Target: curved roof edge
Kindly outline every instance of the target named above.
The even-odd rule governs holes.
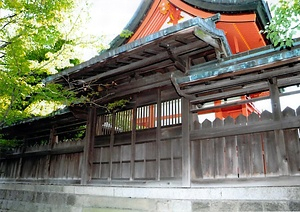
[[[238,13],[250,11],[254,11],[258,16],[258,17],[264,27],[271,19],[271,14],[268,6],[265,0],[255,0],[251,1],[247,0],[197,0],[181,0],[184,2],[188,4],[196,7],[200,9],[206,10],[211,12],[228,13]]]
[[[207,34],[211,35],[213,39],[206,41],[206,37],[200,38],[201,39],[208,43],[215,39],[220,39],[222,42],[218,44],[223,46],[219,49],[222,49],[228,56],[232,54],[227,40],[223,31],[216,28],[212,26],[212,21],[208,19],[203,19],[199,17],[195,17],[184,22],[178,24],[159,31],[155,33],[139,39],[133,42],[125,44],[119,47],[113,49],[109,49],[103,52],[87,61],[80,64],[48,77],[43,80],[43,83],[49,83],[54,81],[65,76],[79,72],[84,69],[92,66],[100,62],[102,62],[109,58],[115,57],[119,54],[126,52],[150,43],[158,39],[189,28],[194,27],[199,27],[205,33],[202,33],[204,37]],[[107,74],[106,72],[101,74]]]
[[[145,15],[151,7],[151,6],[153,3],[153,1],[151,0],[142,0],[140,4],[132,17],[124,29],[126,29],[133,32],[138,28],[142,21]],[[109,43],[110,47],[109,49],[113,49],[120,46],[125,43],[128,39],[119,35],[118,35]]]
[[[265,0],[255,0],[251,1],[247,0],[181,0],[185,3],[193,6],[203,10],[219,13],[228,14],[236,14],[244,12],[253,11],[257,14],[257,17],[262,29],[271,19],[271,14],[268,6]],[[135,32],[136,30],[142,22],[147,13],[150,9],[154,1],[150,0],[142,0],[138,8],[133,16],[124,29],[131,30],[129,31]],[[108,49],[113,49],[122,45],[129,39],[123,38],[118,35],[118,36],[113,39],[110,43],[110,48]]]

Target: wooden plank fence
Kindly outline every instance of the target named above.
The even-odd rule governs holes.
[[[286,108],[282,113],[283,117],[280,122],[273,121],[273,114],[265,110],[261,115],[253,113],[248,117],[241,115],[235,120],[228,116],[225,120],[216,119],[213,122],[206,120],[201,124],[195,123],[193,132],[191,130],[192,150],[192,180],[227,178],[242,178],[271,176],[294,175],[300,175],[300,146],[299,142],[300,112],[300,106],[297,112],[290,108]]]
[[[53,147],[46,145],[27,147],[23,153],[19,151],[9,156],[9,158],[5,160],[0,160],[0,175],[2,179],[15,180],[15,179],[22,180],[68,180],[77,180],[81,178],[81,168],[83,149],[83,141],[71,142],[67,142],[54,144]]]
[[[295,111],[287,107],[283,112],[281,120],[274,121],[272,113],[265,111],[260,115],[254,113],[247,117],[241,115],[235,119],[229,117],[223,120],[217,119],[213,121],[206,120],[202,123],[195,121],[190,134],[191,146],[190,150],[191,160],[191,181],[196,181],[208,179],[242,178],[263,177],[290,175],[300,175],[300,148],[299,139],[300,117],[300,107]],[[125,180],[177,180],[183,178],[183,151],[185,147],[182,142],[182,124],[163,126],[160,130],[160,136],[157,136],[157,128],[115,133],[111,144],[111,135],[96,135],[91,162],[91,179],[96,181]],[[41,180],[46,182],[51,180],[80,181],[82,177],[82,165],[85,139],[81,141],[58,143],[47,145],[28,147],[23,150],[18,150],[7,158],[0,161],[0,177],[4,180],[10,179],[15,180]],[[156,138],[160,139],[159,146]]]

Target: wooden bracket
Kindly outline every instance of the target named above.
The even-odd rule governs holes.
[[[186,98],[186,99],[193,100],[197,98],[195,96],[186,94],[182,91],[181,90],[178,83],[177,84],[176,80],[174,76],[174,73],[172,73],[171,76],[171,81],[175,88],[177,93],[179,94],[177,95],[179,95]]]
[[[176,54],[174,53],[173,48],[171,48],[170,44],[168,44],[160,43],[160,46],[166,49],[170,58],[174,63],[174,66],[181,71],[186,75],[188,74],[188,68],[187,63],[183,60]]]

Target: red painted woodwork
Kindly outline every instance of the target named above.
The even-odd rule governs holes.
[[[233,54],[242,52],[261,47],[267,45],[256,22],[256,14],[252,11],[247,13],[231,14],[222,14],[220,20],[216,23],[216,27],[224,31],[230,47]],[[181,10],[193,17],[197,16],[203,18],[207,18],[213,16],[215,13],[208,12],[191,6],[180,0],[154,0],[151,8],[138,28],[128,42],[131,42],[135,40],[146,36],[160,30],[161,28],[168,18],[170,23],[176,25],[181,18]],[[259,111],[255,108],[253,104],[248,103],[243,105],[228,107],[215,112],[217,118],[225,118],[230,115],[234,118],[241,114],[247,116],[253,112],[259,113]]]

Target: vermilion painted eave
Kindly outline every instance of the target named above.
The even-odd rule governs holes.
[[[218,22],[216,26],[218,28],[223,30],[225,34],[232,52],[233,54],[237,53],[242,52],[261,47],[266,46],[266,43],[255,22],[240,22],[238,23]]]
[[[256,13],[251,13],[249,14],[236,14],[232,15],[222,14],[220,20],[217,24],[217,28],[221,29],[224,31],[230,45],[232,53],[236,53],[246,51],[255,48],[261,47],[267,45],[256,23]],[[162,1],[160,0],[154,0],[154,1],[149,11],[144,19],[142,23],[135,32],[128,42],[131,42],[135,40],[146,36],[155,32],[159,30],[165,22],[168,17],[168,14],[162,14],[159,7]],[[169,0],[173,5],[188,14],[192,16],[197,16],[203,18],[207,18],[212,16],[216,13],[207,12],[200,9],[197,9],[179,0]],[[238,41],[234,41],[235,38]]]
[[[154,1],[149,11],[144,19],[141,24],[127,42],[131,42],[140,38],[144,37],[157,31],[159,31],[159,30],[165,21],[168,17],[168,14],[162,15],[164,14],[160,13],[159,6],[161,2],[161,0],[154,0]],[[158,16],[165,17],[163,18],[158,18]],[[160,21],[157,21],[157,19],[160,19]],[[151,30],[149,29],[151,26]]]

